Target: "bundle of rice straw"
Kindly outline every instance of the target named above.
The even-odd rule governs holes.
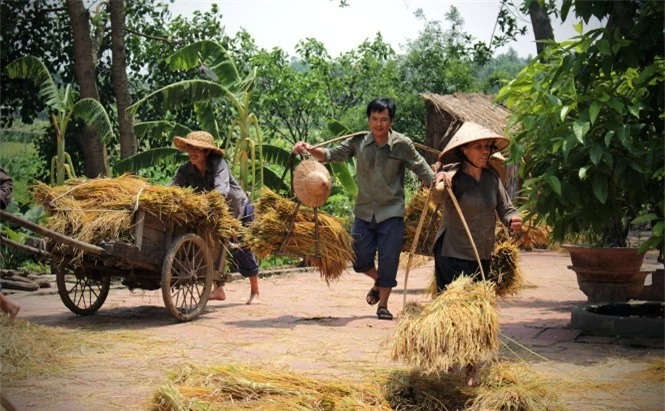
[[[480,388],[478,387],[476,396],[467,402],[465,409],[473,411],[490,410],[552,410],[563,409],[556,393],[556,385],[551,381],[541,378],[536,374],[524,363],[513,363],[506,361],[500,361],[483,368]]]
[[[496,244],[493,254],[490,260],[490,272],[487,279],[496,285],[496,294],[501,298],[517,294],[520,291],[525,288],[525,281],[519,266],[519,248],[511,241],[504,241]]]
[[[43,206],[50,216],[45,226],[52,230],[90,244],[97,244],[103,241],[118,240],[133,242],[133,214],[140,209],[155,216],[167,226],[172,224],[175,229],[185,229],[199,234],[206,240],[236,237],[242,230],[241,223],[233,217],[223,196],[217,190],[198,195],[192,189],[170,186],[153,186],[140,177],[126,174],[117,178],[77,179],[68,180],[64,185],[53,187],[40,183],[32,187],[35,201]]]
[[[522,225],[521,231],[512,238],[512,240],[520,250],[532,251],[534,249],[547,249],[550,243],[549,238],[551,230],[550,228],[544,225],[537,225],[534,223],[535,217],[530,220],[525,220]],[[506,229],[499,221],[496,228],[496,238],[497,242],[511,240],[511,234]]]
[[[526,281],[519,267],[519,261],[520,253],[518,248],[512,241],[508,240],[497,243],[490,261],[490,271],[487,276],[487,280],[491,282],[495,285],[495,292],[498,297],[505,298],[516,294],[526,287]],[[431,280],[425,288],[424,293],[433,297],[438,293],[435,277],[433,274]]]
[[[467,276],[461,276],[454,281],[428,305],[421,309],[416,305],[406,305],[395,330],[395,342],[392,352],[392,359],[401,360],[417,368],[424,374],[437,373],[448,373],[451,369],[482,362],[492,357],[499,351],[499,325],[496,307],[496,297],[493,284],[486,281],[475,281]]]
[[[427,212],[415,252],[417,254],[431,256],[434,245],[434,241],[442,218],[442,210],[437,208],[433,201],[428,201],[429,197],[429,188],[425,188],[415,192],[405,207],[404,224],[404,239],[402,247],[402,252],[410,252],[423,209],[427,206]]]
[[[255,207],[257,218],[247,231],[245,241],[260,259],[272,254],[277,253],[288,231],[291,219],[296,206],[295,202],[282,197],[267,188],[263,188]],[[350,262],[354,260],[353,245],[352,238],[344,226],[343,220],[329,215],[319,210],[318,214],[319,226],[319,250],[320,258],[313,258],[312,263],[319,268],[321,277],[328,283],[339,278]],[[316,240],[315,235],[315,223],[313,210],[301,204],[295,219],[292,232],[283,250],[286,255],[314,257]]]

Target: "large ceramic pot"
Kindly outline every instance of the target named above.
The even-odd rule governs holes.
[[[645,278],[651,272],[641,270],[645,255],[639,252],[637,248],[618,248],[564,246],[570,253],[572,265],[567,267],[577,273],[577,279],[580,289],[588,298],[588,303],[609,302],[625,302],[639,295],[644,286]]]

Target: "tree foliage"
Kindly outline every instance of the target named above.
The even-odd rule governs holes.
[[[582,233],[593,236],[605,245],[625,246],[629,223],[640,213],[648,213],[651,218],[638,220],[652,222],[653,234],[644,248],[663,249],[663,194],[665,138],[663,125],[664,115],[665,56],[661,28],[665,10],[662,2],[641,2],[565,1],[561,17],[566,17],[569,8],[586,21],[592,16],[609,21],[606,27],[581,34],[574,39],[548,47],[543,54],[543,62],[535,60],[498,95],[514,112],[510,123],[517,126],[514,133],[513,158],[522,160],[520,172],[525,181],[526,207],[554,228],[553,237],[560,241]]]

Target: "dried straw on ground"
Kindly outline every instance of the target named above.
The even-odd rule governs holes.
[[[539,410],[559,410],[563,408],[558,399],[556,392],[557,386],[552,382],[540,377],[535,373],[523,362],[517,363],[502,361],[493,363],[483,368],[481,372],[481,384],[477,391],[477,395],[468,402],[466,409],[471,411],[492,410],[512,410],[516,411]]]
[[[404,225],[404,239],[402,247],[402,252],[410,252],[422,212],[427,203],[427,212],[419,238],[417,247],[414,253],[429,256],[431,256],[434,245],[434,240],[440,224],[442,216],[442,209],[437,210],[436,205],[430,200],[428,203],[429,193],[427,188],[416,191],[405,206]]]
[[[238,365],[221,365],[205,368],[185,367],[177,374],[171,377],[170,382],[159,388],[153,399],[153,410],[193,410],[216,409],[252,410],[296,410],[300,409],[321,410],[388,410],[392,409],[382,395],[378,384],[318,380],[291,372]]]
[[[80,332],[64,330],[32,323],[18,318],[13,322],[5,315],[0,315],[0,370],[0,386],[11,385],[14,381],[37,376],[50,376],[63,371],[68,358],[72,358],[72,353],[78,353],[81,346],[86,344],[80,339]]]
[[[40,183],[33,187],[35,201],[45,207],[50,216],[45,226],[55,231],[87,243],[95,244],[110,240],[122,240],[133,243],[133,215],[139,209],[157,217],[167,226],[172,224],[176,230],[181,229],[197,233],[205,239],[235,238],[242,229],[240,222],[233,217],[223,196],[217,190],[202,194],[196,194],[192,189],[169,186],[153,186],[143,179],[132,175],[124,175],[116,178],[102,178],[86,180],[76,179],[70,180],[64,185],[53,187]]]
[[[311,257],[313,265],[319,268],[321,277],[328,283],[339,278],[343,272],[354,259],[352,238],[341,219],[329,215],[319,210],[318,214],[319,226],[319,258],[314,258],[316,253],[315,221],[313,209],[301,205],[296,216],[291,235],[283,250],[283,254],[287,255]],[[292,216],[295,210],[296,203],[280,196],[267,188],[263,188],[255,207],[256,219],[248,230],[245,241],[260,259],[272,254],[277,254],[284,239],[287,234]]]
[[[410,410],[427,411],[460,410],[464,409],[464,404],[473,396],[473,390],[467,387],[460,374],[425,375],[415,370],[392,370],[384,384],[386,396],[393,410]]]
[[[519,249],[511,240],[497,243],[490,261],[490,272],[488,276],[488,280],[496,284],[496,295],[503,298],[516,294],[526,287],[525,281],[519,266]]]
[[[469,276],[461,276],[450,284],[446,290],[420,311],[415,306],[405,309],[396,327],[392,355],[393,360],[401,360],[425,373],[446,373],[453,369],[487,360],[495,355],[499,347],[499,324],[496,306],[496,297],[493,284],[483,281],[474,282]]]

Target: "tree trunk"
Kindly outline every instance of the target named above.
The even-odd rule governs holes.
[[[131,98],[129,92],[126,71],[126,63],[124,33],[124,0],[115,0],[110,2],[111,28],[112,54],[112,78],[118,113],[119,125],[120,154],[122,159],[129,157],[137,153],[137,144],[136,137],[133,131],[133,123],[132,119],[127,117],[126,110],[131,104]]]
[[[541,40],[554,40],[554,36],[551,22],[545,7],[541,7],[538,1],[532,1],[529,8],[529,12],[536,42],[537,52],[539,54],[544,50],[545,44],[538,42]]]
[[[99,95],[96,83],[96,70],[93,62],[92,45],[90,34],[89,14],[83,4],[82,0],[67,0],[67,6],[73,32],[76,78],[79,85],[81,98],[93,98],[99,101]],[[86,126],[79,138],[85,159],[86,177],[93,178],[110,175],[106,148],[97,134]]]

